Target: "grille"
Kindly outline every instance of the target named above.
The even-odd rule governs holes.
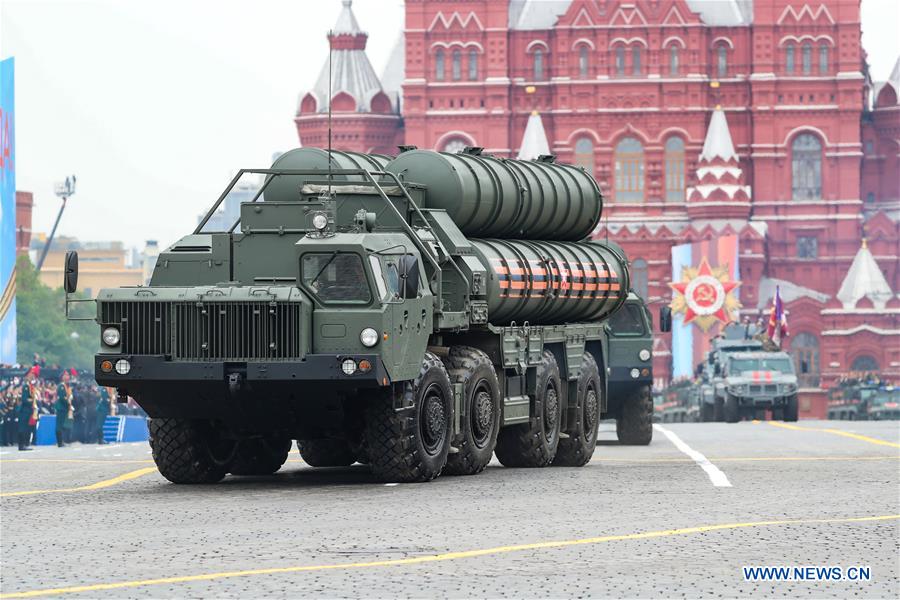
[[[105,324],[119,324],[122,332],[123,354],[168,354],[175,360],[210,361],[282,360],[302,358],[301,329],[301,305],[297,303],[271,302],[182,302],[174,303],[152,302],[109,302],[102,304],[101,315]]]

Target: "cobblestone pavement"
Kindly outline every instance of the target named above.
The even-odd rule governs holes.
[[[803,597],[900,597],[900,518],[867,519],[900,515],[900,425],[896,422],[841,422],[803,421],[795,425],[763,423],[665,425],[649,447],[619,446],[612,427],[604,422],[594,460],[584,468],[507,469],[496,464],[474,477],[444,477],[424,485],[386,485],[375,482],[365,467],[314,469],[303,464],[295,451],[281,472],[271,477],[229,477],[215,486],[170,485],[154,470],[146,444],[41,448],[24,454],[5,447],[0,452],[0,551],[2,596],[105,597],[578,597],[601,596],[651,597],[774,596]],[[742,565],[869,566],[872,581],[745,582]]]

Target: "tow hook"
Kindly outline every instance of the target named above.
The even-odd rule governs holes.
[[[228,387],[229,393],[232,397],[236,397],[240,390],[241,384],[241,374],[236,372],[228,374]]]

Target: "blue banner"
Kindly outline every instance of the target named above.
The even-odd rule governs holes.
[[[0,294],[0,363],[12,364],[16,362],[16,280],[15,265],[16,261],[15,142],[14,97],[14,58],[0,61]]]

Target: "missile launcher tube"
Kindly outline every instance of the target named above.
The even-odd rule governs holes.
[[[328,151],[317,148],[303,148],[291,149],[278,157],[272,165],[272,169],[308,170],[314,169],[322,171],[321,177],[277,175],[266,188],[264,195],[265,201],[295,201],[300,199],[300,189],[306,179],[326,179],[329,168]],[[388,156],[379,154],[365,154],[347,151],[331,150],[331,169],[364,169],[370,171],[382,171],[392,158]],[[333,177],[335,181],[363,181],[357,176],[338,175]]]
[[[597,242],[564,242],[482,239],[472,241],[477,256],[487,270],[488,321],[496,325],[528,321],[534,324],[555,324],[601,320],[613,313],[626,299],[630,284],[626,258],[616,248]]]
[[[575,241],[587,238],[599,222],[602,209],[601,193],[593,177],[579,168],[569,165],[539,161],[524,161],[463,153],[455,154],[421,150],[410,150],[402,153],[387,164],[386,169],[409,181],[428,186],[424,206],[446,210],[465,235],[472,237],[523,239],[545,239]]]

